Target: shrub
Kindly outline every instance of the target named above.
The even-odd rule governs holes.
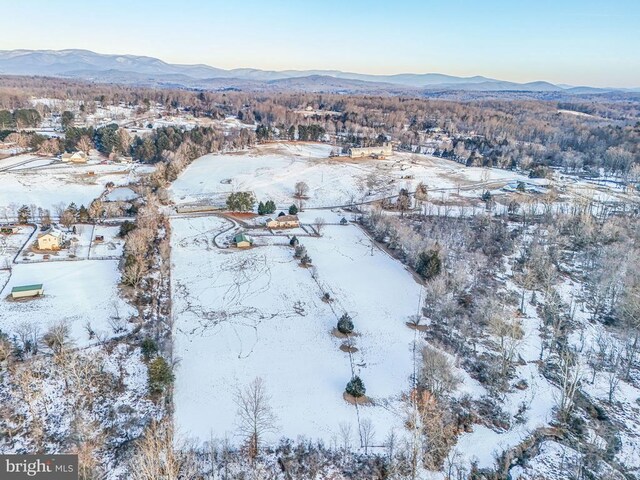
[[[300,260],[302,265],[305,266],[309,265],[313,262],[312,261],[311,257],[307,254],[306,254],[302,256],[301,260]]]
[[[294,257],[297,258],[301,258],[307,255],[306,248],[303,246],[305,245],[297,245],[295,248]]]
[[[289,243],[291,247],[297,247],[299,245],[299,241],[295,235],[291,238],[291,239]]]
[[[250,211],[253,209],[255,202],[255,198],[251,192],[234,192],[229,195],[227,199],[226,203],[228,210],[242,212],[246,211]]]
[[[366,392],[366,389],[362,380],[358,376],[354,376],[347,384],[345,389],[346,393],[356,398],[364,396]]]
[[[123,238],[130,232],[136,228],[136,224],[130,221],[126,220],[121,224],[118,236],[122,238]]]
[[[141,344],[141,348],[142,354],[145,360],[148,361],[157,354],[158,350],[158,346],[154,340],[148,337],[147,337],[142,340]]]
[[[265,214],[270,214],[275,212],[276,208],[275,202],[271,200],[268,200],[264,205]]]
[[[171,367],[170,366],[163,357],[158,356],[148,364],[148,386],[150,393],[156,394],[161,393],[173,382],[174,378]]]
[[[415,271],[425,279],[428,280],[433,278],[440,274],[442,267],[442,263],[437,250],[427,250],[429,251],[424,251],[419,254]]]
[[[337,324],[337,328],[340,333],[345,334],[351,334],[354,330],[354,324],[350,316],[345,312],[340,318]]]

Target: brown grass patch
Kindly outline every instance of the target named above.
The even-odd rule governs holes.
[[[346,339],[350,337],[354,337],[359,335],[357,333],[345,334],[341,332],[336,328],[338,327],[334,327],[331,332],[334,337],[341,339]]]
[[[258,215],[252,212],[234,212],[232,213],[227,213],[226,215],[231,218],[242,219],[251,219],[257,217]]]
[[[340,350],[346,353],[354,353],[358,351],[358,348],[345,342],[346,343],[342,343],[340,347],[339,346]]]
[[[355,397],[343,391],[343,399],[347,402],[353,405],[366,406],[374,406],[375,402],[371,399],[365,395],[361,397]]]

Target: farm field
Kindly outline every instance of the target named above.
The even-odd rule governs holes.
[[[411,345],[415,335],[403,324],[418,306],[419,286],[403,266],[380,251],[372,249],[365,235],[355,226],[328,227],[324,237],[304,239],[314,261],[317,284],[309,269],[300,268],[289,247],[271,245],[245,250],[222,250],[214,246],[212,236],[230,226],[218,217],[172,220],[172,251],[175,355],[178,360],[175,396],[176,424],[183,435],[206,440],[213,436],[221,438],[236,431],[234,393],[257,377],[262,378],[272,399],[271,405],[278,417],[277,428],[272,434],[272,441],[282,436],[320,438],[328,442],[339,434],[340,424],[349,424],[357,437],[359,413],[341,397],[351,373],[350,355],[338,349],[343,341],[332,334],[338,316],[347,311],[354,319],[357,333],[354,342],[359,350],[353,354],[354,371],[364,379],[368,394],[379,406],[360,406],[360,419],[371,419],[380,442],[391,429],[402,429],[397,400],[402,390],[407,388],[412,367]],[[321,300],[322,291],[328,291],[334,301],[328,304]],[[370,281],[373,275],[384,276],[384,283]]]
[[[330,207],[377,199],[398,194],[399,188],[406,188],[413,192],[420,181],[432,189],[446,189],[437,194],[437,198],[455,193],[465,197],[478,197],[485,183],[490,189],[498,189],[510,182],[519,180],[545,185],[546,180],[532,180],[514,172],[496,169],[470,168],[451,161],[429,156],[396,152],[387,160],[330,158],[331,146],[326,144],[300,143],[279,143],[259,146],[241,154],[206,155],[194,161],[171,186],[172,199],[178,204],[206,202],[223,205],[226,197],[232,191],[252,190],[259,200],[272,199],[281,209],[291,204],[294,186],[297,181],[305,181],[309,186],[309,199],[304,202],[307,208]]]
[[[46,209],[53,210],[54,206],[61,203],[67,204],[74,202],[78,205],[88,205],[103,192],[106,184],[111,181],[116,185],[124,185],[135,181],[140,173],[152,172],[153,167],[124,165],[110,165],[95,163],[80,165],[61,164],[61,163],[41,165],[46,160],[38,157],[34,161],[19,167],[15,167],[0,172],[0,181],[2,185],[0,192],[0,218],[6,216],[6,211],[10,205],[32,205]],[[6,161],[16,162],[16,157],[0,161],[0,170]],[[27,161],[32,157],[28,155],[22,155]]]
[[[75,346],[84,346],[115,335],[124,333],[131,328],[130,318],[136,314],[135,310],[121,298],[117,287],[120,277],[117,266],[118,262],[114,260],[103,261],[76,261],[13,265],[10,280],[0,294],[0,317],[2,321],[2,331],[9,335],[16,335],[29,324],[35,327],[41,335],[51,326],[61,322],[69,323],[70,337]],[[44,287],[44,295],[38,298],[14,301],[9,298],[12,287],[42,283]],[[87,327],[89,323],[95,333],[93,337],[89,335]]]

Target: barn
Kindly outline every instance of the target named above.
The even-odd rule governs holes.
[[[239,248],[248,248],[253,244],[253,240],[248,236],[242,233],[236,235],[233,240],[234,244]]]
[[[33,297],[41,296],[44,293],[43,284],[32,284],[34,285],[17,286],[12,288],[11,295],[13,299]]]
[[[370,157],[383,158],[392,155],[392,147],[390,143],[385,143],[381,146],[371,147],[353,148],[349,149],[349,156],[352,158],[361,158]]]

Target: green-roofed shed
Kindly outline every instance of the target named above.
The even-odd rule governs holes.
[[[242,233],[238,234],[234,237],[233,241],[238,248],[247,248],[251,246],[253,242],[253,240],[248,236]]]
[[[43,284],[32,284],[34,285],[17,286],[12,288],[11,295],[13,299],[20,298],[33,297],[43,295],[44,291]]]

